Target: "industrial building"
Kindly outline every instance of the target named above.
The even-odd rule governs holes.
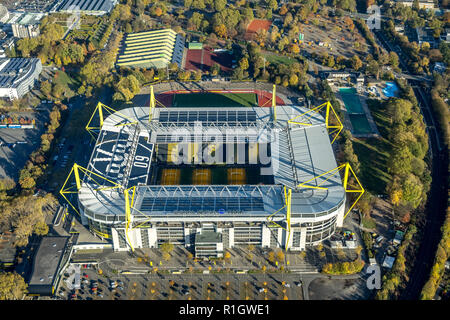
[[[133,250],[137,248],[155,248],[165,242],[182,245],[191,250],[199,257],[211,256],[220,257],[225,249],[250,244],[270,248],[283,248],[287,250],[304,250],[306,246],[316,245],[327,239],[343,224],[344,218],[353,206],[347,205],[346,192],[364,193],[362,187],[350,191],[350,175],[354,173],[348,164],[337,166],[327,129],[340,132],[343,124],[331,125],[329,120],[334,111],[329,103],[310,109],[294,105],[263,107],[180,107],[158,108],[151,93],[150,108],[132,107],[116,112],[100,103],[95,111],[99,114],[99,127],[86,127],[97,132],[98,137],[87,168],[75,164],[61,191],[64,198],[76,193],[77,201],[70,205],[80,214],[82,223],[99,236],[112,242],[115,250]],[[355,175],[352,181],[359,183]],[[76,182],[69,182],[72,176]],[[324,110],[325,117],[319,113]]]
[[[52,296],[57,287],[61,277],[61,272],[66,268],[72,253],[72,247],[68,237],[52,236],[47,236],[42,238],[41,242],[33,261],[33,269],[29,279],[27,282],[28,286],[27,290],[29,295],[44,296]]]
[[[12,100],[21,98],[33,87],[42,70],[42,65],[39,58],[0,58],[0,97],[6,97]]]
[[[183,36],[170,29],[160,29],[162,30],[157,30],[128,34],[124,39],[123,44],[118,57],[116,65],[120,67],[149,68],[164,68],[171,63],[176,63],[181,69],[185,41]]]
[[[116,0],[62,0],[57,3],[50,12],[75,13],[80,13],[90,15],[96,15],[100,16],[108,13],[114,8],[118,1]]]

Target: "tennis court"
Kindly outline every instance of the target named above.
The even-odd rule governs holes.
[[[240,93],[226,92],[222,93],[210,92],[194,92],[196,93],[182,94],[174,94],[172,107],[250,107],[258,105],[257,99],[257,95],[254,93]]]

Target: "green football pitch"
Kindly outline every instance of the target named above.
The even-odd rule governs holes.
[[[208,92],[204,93],[176,94],[174,94],[172,107],[249,107],[257,105],[257,95],[254,93],[219,93]]]

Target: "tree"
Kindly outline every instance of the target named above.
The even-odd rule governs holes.
[[[65,92],[66,90],[65,86],[62,84],[58,83],[54,85],[52,89],[52,94],[55,98],[60,99]]]
[[[220,24],[215,27],[214,30],[217,35],[222,38],[226,38],[227,36],[227,29],[225,25],[224,24]]]
[[[247,58],[246,57],[242,58],[239,62],[239,65],[242,70],[247,70],[249,67],[249,63]]]
[[[363,64],[359,57],[355,54],[351,59],[351,63],[352,67],[355,71],[358,71],[363,65]]]
[[[30,176],[29,176],[27,177],[26,177],[19,179],[19,183],[22,188],[25,189],[29,189],[33,188],[36,184],[35,180]]]
[[[27,291],[27,285],[24,280],[22,276],[21,276],[15,272],[0,272],[0,300],[17,300],[21,299]]]
[[[291,44],[289,48],[289,51],[294,54],[298,54],[300,51],[300,49],[298,45],[296,44]]]
[[[223,11],[221,10],[225,9],[227,2],[226,0],[214,0],[214,9],[217,11]]]
[[[50,96],[52,88],[51,83],[49,81],[45,80],[46,81],[41,82],[40,89],[43,94],[48,98]]]
[[[219,64],[218,63],[214,63],[211,68],[211,73],[213,76],[217,76],[220,72],[221,69]]]
[[[368,73],[375,76],[377,80],[379,77],[379,66],[376,60],[370,60],[366,68],[367,73]]]
[[[160,249],[162,252],[166,252],[170,254],[174,249],[174,245],[172,243],[168,242],[164,242],[164,243],[160,245]]]
[[[282,262],[284,261],[285,257],[285,256],[282,250],[277,250],[276,257],[277,261]]]
[[[292,74],[289,78],[289,85],[294,86],[296,86],[298,84],[298,80],[299,80],[297,75],[296,74]]]

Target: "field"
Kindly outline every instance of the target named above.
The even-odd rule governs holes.
[[[255,93],[222,93],[207,92],[203,93],[177,94],[174,94],[172,106],[175,107],[249,107],[257,105],[257,97]]]
[[[376,100],[368,100],[367,102],[372,115],[382,137],[380,138],[354,139],[353,147],[358,158],[361,163],[361,182],[368,191],[377,194],[384,194],[387,183],[390,181],[391,177],[387,170],[388,158],[391,146],[389,142],[383,137],[387,137],[387,128],[389,125],[389,120],[383,107]]]
[[[185,66],[183,67],[187,70],[201,70],[202,72],[211,71],[211,67],[216,63],[220,65],[221,71],[226,73],[231,71],[232,65],[232,56],[227,52],[213,52],[211,48],[204,48],[201,50],[196,49],[192,50],[192,49],[187,50]]]
[[[288,65],[288,66],[298,61],[297,59],[281,55],[279,55],[268,53],[269,54],[264,54],[264,56],[269,63],[277,65],[280,64]]]

